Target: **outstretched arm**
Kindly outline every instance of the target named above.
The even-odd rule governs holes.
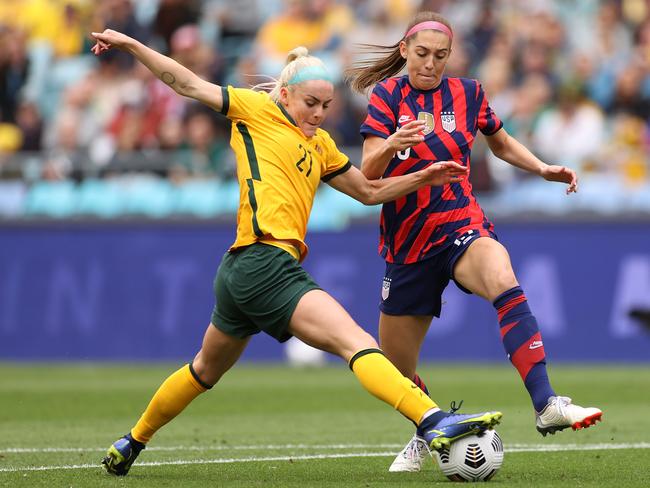
[[[222,93],[219,86],[204,80],[191,71],[172,59],[159,53],[136,40],[119,32],[107,28],[101,33],[92,32],[92,37],[97,41],[91,50],[97,56],[113,47],[131,54],[142,63],[157,77],[181,95],[194,99],[220,112],[223,104]]]
[[[329,180],[328,184],[338,190],[367,205],[373,205],[390,201],[414,191],[423,186],[437,186],[460,181],[467,176],[467,168],[454,162],[445,161],[432,164],[424,169],[406,175],[372,180],[367,179],[361,171],[353,166],[347,171]]]
[[[576,173],[572,170],[564,166],[546,164],[529,151],[525,146],[507,133],[505,129],[502,128],[491,136],[485,136],[491,151],[499,158],[519,168],[541,176],[548,181],[560,182],[568,185],[566,192],[567,194],[578,191],[578,179]]]

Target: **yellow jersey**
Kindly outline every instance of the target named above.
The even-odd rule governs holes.
[[[326,181],[350,169],[351,165],[346,155],[340,152],[327,132],[319,128],[311,138],[306,137],[281,105],[273,101],[267,93],[229,86],[222,87],[223,105],[221,112],[232,120],[231,144],[236,156],[238,178],[240,189],[240,201],[237,216],[237,237],[230,251],[257,242],[263,242],[282,248],[300,261],[306,257],[308,250],[305,240],[307,225],[317,188],[321,180]]]

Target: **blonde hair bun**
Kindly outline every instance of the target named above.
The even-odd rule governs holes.
[[[301,57],[305,57],[309,56],[309,51],[306,47],[302,46],[298,46],[289,52],[287,58],[286,64],[288,64],[297,59]]]

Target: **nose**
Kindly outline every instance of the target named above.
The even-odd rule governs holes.
[[[434,61],[433,56],[428,56],[426,59],[424,66],[427,70],[433,70],[434,68]]]

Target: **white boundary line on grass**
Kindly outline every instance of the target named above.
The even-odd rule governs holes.
[[[160,451],[197,451],[201,452],[210,451],[253,450],[314,449],[388,449],[404,447],[399,444],[299,444],[267,445],[261,444],[259,445],[226,445],[192,446],[153,446],[147,448],[147,452]],[[612,443],[590,444],[525,444],[509,443],[505,446],[507,452],[531,452],[615,449],[623,449],[636,448],[645,449],[650,448],[650,442],[640,442],[636,443]],[[0,448],[0,454],[9,453],[54,453],[77,452],[104,452],[107,447],[90,447],[82,448],[62,447],[28,448],[13,447],[15,448]]]
[[[285,461],[304,460],[373,457],[385,457],[395,455],[394,450],[385,452],[366,452],[326,454],[237,458],[204,459],[188,460],[142,462],[137,464],[140,466],[196,465],[201,464],[223,464],[249,462]],[[574,444],[513,444],[505,450],[509,453],[526,452],[547,452],[593,450],[642,449],[650,449],[650,443],[643,442],[639,443],[620,443],[586,444],[582,445]],[[77,465],[41,466],[0,468],[0,472],[19,472],[99,468],[99,464],[83,464]],[[288,445],[284,446],[274,446],[274,448],[288,448],[292,447],[311,448],[349,448],[358,447],[363,445],[342,445],[322,446],[300,445]],[[77,450],[71,451],[53,451],[46,448],[39,451],[35,450],[24,451],[18,448],[0,450],[0,452],[13,452],[17,453],[32,452],[77,452]],[[272,446],[233,446],[229,448],[258,449],[268,448]],[[365,447],[379,447],[387,445],[365,445]],[[155,450],[172,450],[172,448],[159,448]],[[176,449],[189,449],[180,446]]]

